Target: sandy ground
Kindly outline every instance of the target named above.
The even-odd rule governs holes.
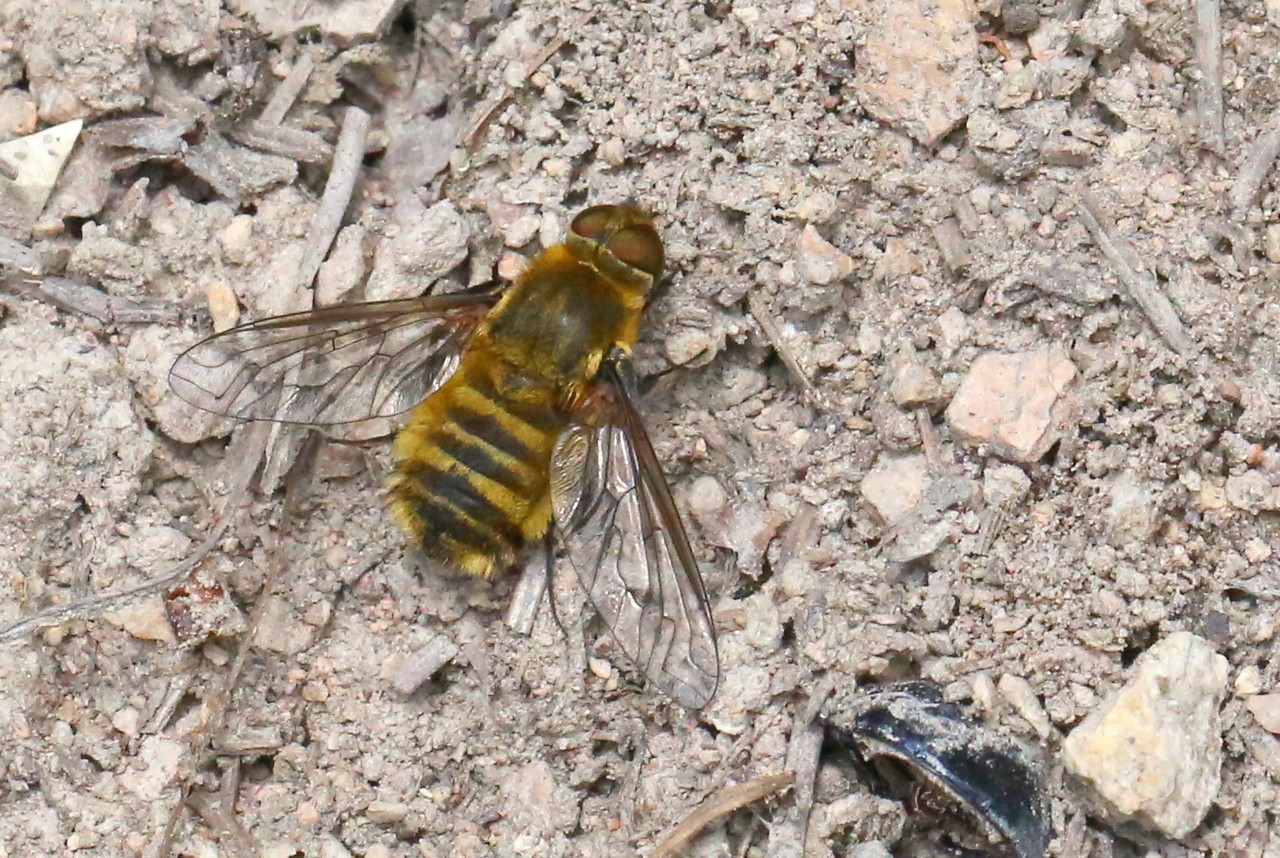
[[[247,0],[0,2],[0,142],[64,120],[85,119],[87,128],[45,212],[14,237],[39,249],[44,270],[170,314],[149,322],[99,321],[11,291],[0,302],[0,621],[161,575],[192,555],[224,505],[233,520],[203,564],[196,611],[214,635],[183,644],[158,595],[33,634],[0,648],[0,855],[155,855],[166,839],[170,855],[614,855],[644,853],[705,798],[730,784],[783,771],[798,717],[818,688],[926,677],[1044,755],[1058,855],[1280,856],[1280,744],[1245,704],[1277,688],[1279,307],[1280,181],[1266,163],[1243,188],[1250,158],[1280,109],[1280,7],[1271,2],[1222,6],[1222,86],[1208,91],[1194,45],[1195,12],[1169,2],[960,3],[692,2],[569,4],[335,2],[295,10]],[[418,294],[443,273],[450,288],[485,281],[558,236],[583,204],[634,199],[658,215],[672,273],[638,349],[649,429],[689,523],[720,633],[721,691],[708,709],[691,713],[644,687],[584,606],[571,573],[555,581],[565,634],[543,609],[528,637],[503,622],[515,576],[487,584],[421,571],[379,506],[387,443],[323,444],[310,491],[287,521],[279,491],[240,502],[233,491],[249,433],[186,407],[164,385],[168,362],[211,324],[288,310],[346,106],[372,115],[362,170],[319,287],[327,300]],[[1231,675],[1220,712],[1221,784],[1203,821],[1179,840],[1140,836],[1099,817],[1059,765],[1061,739],[1124,683],[1136,656],[1174,631],[1193,631],[1227,659]],[[1043,436],[1020,453],[964,436],[947,407],[980,355],[1049,349],[1073,368]],[[818,772],[807,855],[900,854],[905,811],[825,764]],[[787,796],[727,816],[690,847],[697,856],[790,855],[768,832],[791,805]],[[1080,217],[1081,186],[1176,315],[1159,331]],[[315,66],[283,122],[304,135],[293,150],[245,135],[283,79],[305,59]],[[921,507],[903,460],[967,487],[922,520],[885,514]],[[215,708],[253,610],[259,626],[210,752],[202,725]],[[878,496],[862,482],[876,467],[897,474]],[[448,154],[490,103],[467,154]],[[555,38],[565,43],[531,74],[524,65]],[[110,123],[132,117],[166,117],[146,129]]]

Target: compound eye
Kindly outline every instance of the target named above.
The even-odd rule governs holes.
[[[651,276],[655,284],[660,279],[665,259],[665,253],[660,239],[655,229],[650,224],[639,224],[623,228],[611,237],[606,246],[607,250],[621,262]]]
[[[602,205],[588,208],[581,212],[573,219],[570,228],[573,233],[583,238],[591,240],[598,240],[607,230],[613,222],[617,207],[612,205]]]

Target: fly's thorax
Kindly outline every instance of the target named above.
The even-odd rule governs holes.
[[[602,271],[577,259],[566,244],[552,246],[534,258],[520,279],[508,291],[478,332],[476,344],[497,354],[514,369],[536,376],[550,383],[562,385],[592,377],[603,356],[616,346],[629,348],[636,342],[645,297],[630,284],[605,275]]]

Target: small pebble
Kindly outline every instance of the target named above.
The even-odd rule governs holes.
[[[988,353],[977,358],[964,378],[946,411],[947,422],[960,440],[973,445],[988,445],[997,454],[1012,461],[1029,462],[1037,460],[1060,438],[1070,403],[1065,394],[1077,370],[1063,350],[1056,346],[1046,348],[1014,354]]]
[[[1245,704],[1260,726],[1271,733],[1280,735],[1280,693],[1254,695]]]
[[[214,332],[220,332],[228,330],[236,325],[240,316],[238,301],[233,290],[225,281],[219,280],[210,284],[206,290],[206,298]]]
[[[172,644],[176,639],[168,620],[163,601],[159,595],[134,602],[114,611],[103,613],[105,619],[129,633],[134,638]]]
[[[1233,685],[1233,692],[1237,697],[1246,698],[1260,693],[1262,689],[1262,678],[1260,669],[1255,665],[1247,665],[1239,669]]]
[[[848,276],[854,269],[853,259],[825,240],[812,225],[806,225],[802,231],[800,244],[801,253],[798,261],[800,273],[813,285],[827,285]]]
[[[1280,263],[1280,224],[1271,224],[1266,229],[1264,241],[1264,251],[1268,260],[1274,263]]]
[[[1063,745],[1063,759],[1068,770],[1089,790],[1095,803],[1116,822],[1132,822],[1172,840],[1187,836],[1201,823],[1221,788],[1222,728],[1219,710],[1227,686],[1228,664],[1202,637],[1180,631],[1158,642],[1140,656],[1126,685],[1070,732]]]
[[[407,817],[409,810],[409,805],[400,802],[380,801],[375,800],[369,804],[364,815],[369,821],[379,824],[394,824],[402,821]]]
[[[1051,722],[1032,686],[1024,679],[1012,674],[1003,674],[999,680],[998,689],[1001,695],[1023,719],[1027,721],[1041,738],[1046,738],[1054,731]]]
[[[930,368],[918,363],[910,362],[899,368],[890,387],[890,393],[896,404],[905,409],[913,409],[918,407],[935,408],[940,407],[944,400],[944,392],[937,376]]]

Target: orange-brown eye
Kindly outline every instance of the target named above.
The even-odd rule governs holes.
[[[664,249],[656,231],[650,224],[638,224],[625,227],[613,235],[607,242],[607,250],[622,263],[649,274],[655,283],[660,279],[665,259]]]
[[[588,208],[577,215],[572,222],[570,228],[573,233],[587,239],[596,240],[600,238],[613,223],[617,207],[612,205],[603,205]]]

